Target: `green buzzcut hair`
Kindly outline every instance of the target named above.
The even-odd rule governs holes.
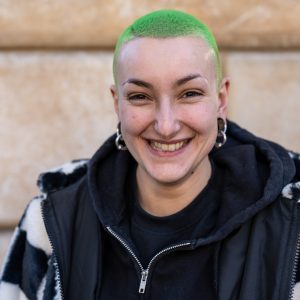
[[[119,37],[115,49],[113,61],[113,72],[115,83],[116,79],[117,68],[116,66],[121,47],[126,43],[137,38],[167,38],[187,36],[194,37],[198,37],[202,38],[213,52],[217,82],[219,86],[222,77],[221,62],[218,47],[215,39],[213,35],[206,25],[192,15],[176,10],[158,10],[160,11],[155,11],[141,17],[123,31],[123,32]]]

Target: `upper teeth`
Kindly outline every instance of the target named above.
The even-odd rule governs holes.
[[[188,141],[183,141],[171,144],[167,144],[154,141],[151,141],[151,146],[155,149],[160,151],[169,152],[175,151],[183,147],[187,142]]]

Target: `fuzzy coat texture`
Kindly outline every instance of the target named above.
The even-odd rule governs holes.
[[[87,174],[89,160],[77,160],[66,164],[60,167],[43,174],[39,177],[38,184],[41,194],[33,199],[27,207],[14,233],[9,250],[0,275],[0,300],[62,300],[59,269],[57,263],[57,259],[54,254],[52,248],[45,226],[41,208],[41,202],[46,201],[49,193],[66,188]],[[284,198],[293,200],[300,203],[300,182],[295,181],[288,184],[283,188],[280,196]],[[295,284],[292,299],[296,300],[300,300],[300,282]],[[300,159],[300,155],[289,151],[290,156],[294,161],[299,173]],[[290,277],[295,277],[300,272],[294,269]],[[296,255],[296,245],[293,245],[295,253]]]

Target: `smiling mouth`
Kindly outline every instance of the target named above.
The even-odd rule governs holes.
[[[188,139],[186,140],[181,141],[174,143],[163,143],[155,141],[149,141],[150,146],[155,150],[163,152],[174,152],[181,149],[189,143],[190,139]]]

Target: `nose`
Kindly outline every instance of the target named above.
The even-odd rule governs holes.
[[[166,99],[162,100],[156,110],[155,121],[154,128],[158,135],[163,138],[166,139],[170,139],[174,137],[178,132],[180,129],[180,123],[177,117],[176,108],[174,104],[170,101]]]

